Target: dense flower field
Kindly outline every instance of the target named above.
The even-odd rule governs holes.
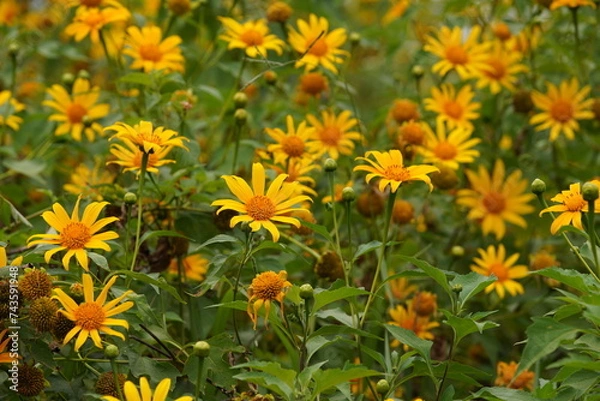
[[[0,399],[144,401],[237,400],[353,400],[406,401],[499,400],[600,400],[600,244],[594,215],[600,211],[600,76],[596,70],[600,48],[600,2],[588,0],[331,0],[0,0]]]

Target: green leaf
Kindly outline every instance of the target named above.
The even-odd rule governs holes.
[[[499,387],[488,387],[482,389],[476,393],[467,398],[467,400],[474,399],[478,399],[482,398],[486,400],[495,401],[539,401],[529,393],[524,391],[514,389]]]
[[[246,311],[248,303],[244,301],[240,300],[235,300],[237,301],[233,301],[216,304],[206,306],[205,309],[216,308],[225,308],[239,310]]]
[[[234,243],[239,241],[238,239],[232,236],[223,234],[218,234],[198,246],[193,248],[190,252],[191,253],[195,253],[199,251],[201,249],[211,245],[222,243]]]
[[[312,315],[325,306],[331,303],[344,299],[360,295],[365,295],[370,293],[366,290],[352,287],[343,287],[333,290],[324,290],[318,293],[317,294],[315,290],[314,303],[311,312]]]
[[[45,181],[38,175],[41,173],[47,168],[45,163],[37,160],[25,159],[21,160],[13,159],[11,160],[5,160],[3,163],[4,166],[13,171],[31,178],[35,180],[40,183],[45,184]]]
[[[374,240],[374,241],[367,242],[369,243],[359,245],[353,257],[353,260],[356,260],[361,256],[368,253],[373,251],[381,247],[381,242],[379,241]]]
[[[186,303],[183,299],[178,292],[176,288],[170,285],[161,277],[157,279],[153,277],[149,274],[127,270],[118,270],[110,273],[110,274],[107,278],[114,275],[123,275],[131,278],[140,282],[153,285],[159,288],[164,290],[170,294],[180,302],[186,305]]]
[[[393,337],[402,343],[414,349],[425,361],[433,378],[433,374],[431,362],[431,349],[433,342],[419,338],[413,331],[393,325],[385,324],[385,328],[391,333]]]
[[[307,389],[315,373],[320,372],[323,365],[327,363],[327,361],[323,361],[307,367],[299,373],[297,377],[297,381],[300,387],[301,391]]]
[[[255,384],[266,388],[282,397],[286,400],[291,401],[293,396],[292,389],[288,386],[280,379],[270,374],[263,372],[245,372],[233,376],[235,379]]]
[[[323,226],[316,224],[311,223],[306,221],[302,219],[300,219],[300,223],[304,226],[308,227],[309,228],[318,234],[322,236],[328,241],[333,244],[333,239],[329,233],[329,231]]]
[[[588,274],[584,274],[572,269],[565,269],[557,267],[551,267],[532,272],[532,274],[535,274],[551,278],[584,293],[590,293],[593,288],[598,288],[599,286],[597,282]]]
[[[158,230],[154,231],[148,231],[143,234],[140,239],[140,244],[141,244],[147,240],[154,237],[175,237],[184,238],[189,240],[189,238],[177,232],[168,230]]]
[[[0,194],[0,199],[2,199],[9,206],[11,213],[12,218],[16,221],[24,224],[29,227],[33,227],[31,223],[19,212],[13,204]]]
[[[97,253],[88,251],[87,253],[90,259],[97,265],[101,268],[108,271],[110,270],[107,259],[102,255],[98,254]]]
[[[453,398],[455,394],[455,390],[453,386],[451,385],[449,385],[444,391],[441,396],[441,397],[440,401],[453,401]]]
[[[320,371],[318,375],[314,376],[315,386],[310,400],[314,400],[326,390],[341,384],[346,383],[354,379],[381,375],[382,373],[359,366],[357,367],[352,367],[346,370],[338,369],[331,369]]]
[[[256,383],[274,391],[290,400],[293,398],[293,393],[294,383],[296,376],[296,371],[282,368],[280,364],[275,362],[256,361],[252,361],[247,363],[237,365],[233,368],[252,368],[261,372],[243,372],[233,377],[240,380],[244,380]]]
[[[119,78],[119,81],[123,83],[129,83],[142,85],[149,86],[153,85],[153,80],[151,75],[145,73],[137,72],[131,72]]]
[[[453,328],[456,336],[455,342],[458,344],[464,337],[472,333],[478,332],[481,333],[485,330],[499,327],[499,324],[489,321],[479,322],[475,319],[471,317],[460,317],[452,315],[449,311],[443,310],[442,311],[447,320],[444,322]]]
[[[307,357],[306,362],[308,363],[313,355],[320,349],[336,341],[339,337],[334,340],[329,340],[324,337],[320,336],[314,336],[306,341]]]
[[[399,258],[412,264],[418,267],[440,285],[449,296],[452,296],[452,291],[447,278],[448,274],[454,275],[456,273],[447,272],[437,268],[431,265],[426,261],[409,256],[403,255],[398,255]]]
[[[468,300],[482,291],[490,284],[496,281],[497,278],[490,276],[486,276],[473,272],[471,272],[465,275],[457,275],[450,283],[451,288],[456,285],[462,286],[462,290],[458,296],[461,308]]]

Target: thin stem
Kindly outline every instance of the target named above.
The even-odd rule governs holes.
[[[143,152],[141,164],[141,169],[137,196],[138,198],[138,210],[136,232],[135,242],[133,256],[131,265],[129,270],[133,271],[135,267],[136,261],[140,246],[139,242],[140,238],[142,222],[143,204],[143,189],[149,156],[149,153]]]
[[[236,170],[236,166],[238,157],[240,141],[241,133],[242,129],[242,125],[236,120],[234,123],[234,151],[232,167],[232,174],[235,174]]]
[[[123,395],[120,384],[118,378],[118,367],[114,359],[111,359],[110,362],[113,375],[114,383],[118,396],[118,397],[120,401],[124,401]]]
[[[330,197],[331,195],[332,200],[331,204],[333,217],[334,231],[336,243],[336,251],[343,264],[343,257],[342,257],[340,241],[339,236],[339,228],[337,218],[337,214],[335,208],[335,196],[334,175],[334,171],[328,171],[327,173],[330,192]],[[346,276],[346,281],[348,281],[347,278]]]
[[[280,236],[290,242],[296,245],[304,251],[308,253],[316,259],[320,259],[320,255],[315,251],[311,248],[309,247],[305,244],[286,234],[282,232],[281,231]]]
[[[233,290],[233,294],[232,301],[235,302],[239,286],[241,275],[242,270],[246,263],[251,250],[251,241],[253,233],[254,232],[250,232],[247,236],[245,245],[244,254],[240,262],[236,279]],[[241,340],[238,329],[236,320],[234,317],[233,321],[235,336],[237,341],[239,345],[242,345]],[[235,308],[232,312],[235,313]]]
[[[300,360],[300,372],[302,372],[306,366],[308,362],[307,357],[308,352],[306,347],[307,339],[309,332],[310,322],[311,302],[312,298],[308,298],[304,300],[304,313],[305,311],[304,332],[300,353],[301,351]]]
[[[596,246],[596,240],[597,240],[594,226],[595,214],[595,200],[591,201],[588,201],[588,225],[587,229],[590,240],[594,262],[596,270],[600,273],[600,265],[598,261],[598,258]]]
[[[195,392],[195,397],[196,401],[200,401],[201,400],[200,395],[204,396],[203,386],[204,382],[203,378],[204,362],[205,358],[203,357],[199,357],[199,361],[198,372],[196,387]]]
[[[439,401],[441,395],[444,387],[445,380],[446,380],[449,369],[450,364],[453,358],[453,353],[456,346],[456,333],[454,333],[454,338],[451,345],[449,352],[446,366],[445,366],[443,375],[438,388],[437,390],[436,399],[434,400]]]

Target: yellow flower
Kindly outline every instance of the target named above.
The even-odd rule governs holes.
[[[248,306],[247,311],[251,319],[254,323],[254,329],[256,329],[258,320],[258,312],[264,305],[265,311],[265,321],[268,322],[271,305],[271,301],[277,301],[280,303],[282,316],[283,316],[283,301],[287,289],[293,285],[287,279],[287,272],[282,270],[278,273],[271,271],[264,272],[256,275],[248,289]]]
[[[432,163],[439,166],[445,166],[455,170],[459,168],[459,163],[472,163],[479,155],[479,151],[472,148],[481,142],[479,138],[471,138],[471,131],[460,128],[454,130],[447,134],[444,124],[438,124],[436,134],[428,127],[426,127],[426,140],[424,146],[418,148],[418,152],[424,157],[423,161],[427,163]]]
[[[315,139],[315,128],[307,126],[306,122],[302,121],[295,129],[293,116],[289,115],[286,117],[287,129],[287,133],[278,128],[265,128],[266,133],[278,143],[268,145],[267,150],[273,154],[274,162],[278,164],[284,164],[290,159],[314,159],[315,155],[314,153],[315,149],[311,144]]]
[[[169,36],[163,40],[161,28],[155,26],[151,26],[139,28],[135,26],[130,26],[127,30],[126,47],[123,51],[123,54],[132,57],[133,61],[129,68],[134,69],[141,69],[145,72],[164,70],[165,72],[184,71],[184,58],[179,47],[182,41],[180,37],[176,35]]]
[[[382,25],[385,26],[389,24],[395,20],[403,16],[410,4],[410,0],[391,0],[391,5],[387,12],[386,12],[382,18]]]
[[[12,95],[11,91],[5,90],[0,92],[0,126],[9,126],[12,130],[17,131],[24,120],[20,117],[15,114],[25,109],[25,105],[17,101]]]
[[[550,199],[554,202],[561,203],[546,208],[540,212],[540,216],[545,213],[550,212],[561,212],[554,220],[551,226],[551,233],[556,234],[561,227],[571,225],[581,230],[584,230],[582,223],[582,213],[587,213],[589,210],[587,201],[585,201],[581,192],[581,187],[579,183],[570,184],[569,190],[565,190]],[[595,207],[594,209],[595,213],[600,213],[600,198],[594,202]],[[596,180],[590,181],[600,188],[600,181]]]
[[[394,279],[389,281],[390,287],[392,294],[396,299],[401,301],[405,299],[414,292],[418,291],[418,286],[410,283],[410,281],[404,277],[400,277],[402,278]],[[390,269],[388,275],[392,275],[396,273]]]
[[[4,246],[0,246],[0,268],[7,266],[19,266],[23,264],[23,257],[21,256],[16,257],[16,258],[9,262],[7,256],[6,248]]]
[[[105,128],[104,131],[112,130],[116,132],[109,140],[116,139],[127,139],[137,146],[145,153],[151,154],[159,151],[165,147],[180,147],[189,150],[182,144],[189,139],[179,136],[177,132],[161,127],[153,128],[153,123],[146,121],[141,121],[133,126],[120,122]]]
[[[111,107],[107,104],[96,104],[100,95],[100,88],[96,86],[90,88],[90,82],[82,78],[77,78],[73,86],[71,95],[61,86],[56,84],[46,91],[53,99],[44,101],[43,104],[54,109],[57,112],[49,117],[49,121],[57,121],[59,124],[55,131],[55,135],[59,136],[69,134],[77,141],[81,141],[83,132],[89,141],[93,141],[96,134],[102,134],[102,127],[99,123],[95,121],[108,115]]]
[[[268,50],[272,50],[281,56],[285,42],[269,32],[266,20],[260,19],[253,21],[249,21],[242,24],[231,18],[222,17],[218,17],[225,28],[225,33],[218,37],[227,42],[229,50],[238,48],[245,50],[247,56],[253,58],[266,58]]]
[[[189,255],[182,259],[182,270],[184,275],[187,279],[199,282],[203,281],[207,272],[210,261],[201,255],[197,254],[192,254],[194,255]],[[172,259],[168,268],[168,272],[175,275],[179,274],[178,260],[176,258]]]
[[[268,168],[273,170],[278,174],[287,174],[286,183],[296,183],[296,190],[293,195],[300,195],[304,194],[316,197],[317,193],[312,189],[316,184],[314,179],[307,175],[312,171],[319,168],[319,165],[314,163],[310,160],[306,159],[290,159],[287,163],[287,169],[281,167],[276,165],[265,163]]]
[[[9,351],[6,350],[9,342],[12,342],[10,337],[7,337],[2,341],[8,330],[9,329],[4,329],[4,330],[0,332],[0,363],[5,363],[12,364],[15,358],[12,357],[16,355],[16,353]]]
[[[123,388],[123,394],[126,401],[166,401],[171,387],[171,379],[166,378],[160,381],[153,392],[146,377],[141,376],[140,381],[140,390],[138,390],[132,381],[126,381]],[[181,396],[173,401],[193,401],[194,398],[190,396]],[[120,401],[119,399],[112,396],[102,396],[101,399],[105,401]]]
[[[551,3],[550,8],[550,10],[554,10],[561,7],[567,7],[574,8],[582,6],[589,6],[593,8],[596,8],[596,4],[591,0],[555,0]]]
[[[506,292],[513,296],[524,293],[524,289],[522,285],[514,280],[522,278],[528,275],[528,269],[526,265],[515,265],[519,257],[518,253],[506,258],[506,252],[504,247],[501,243],[497,249],[491,244],[486,250],[482,249],[477,249],[481,258],[474,258],[475,265],[471,265],[471,270],[479,274],[486,276],[496,275],[497,281],[491,284],[485,289],[485,293],[489,293],[495,290],[500,298],[504,298]]]
[[[501,239],[505,235],[506,229],[505,221],[526,228],[526,222],[521,216],[532,212],[535,208],[528,204],[535,196],[526,192],[529,186],[527,181],[521,178],[523,173],[518,169],[505,178],[505,167],[503,161],[498,159],[491,175],[484,166],[480,165],[477,173],[469,170],[465,171],[472,188],[458,191],[457,204],[470,208],[467,218],[481,222],[483,234],[494,233],[497,239]]]
[[[124,171],[137,171],[137,175],[141,174],[142,161],[144,153],[139,146],[127,139],[121,139],[126,146],[122,146],[118,144],[112,145],[110,151],[118,160],[109,161],[107,164],[116,164],[125,168]],[[166,159],[167,155],[173,148],[172,146],[166,146],[159,149],[157,152],[149,153],[147,161],[146,170],[147,172],[156,174],[160,173],[157,167],[176,162],[171,159]]]
[[[433,87],[431,91],[432,97],[424,100],[425,108],[430,111],[438,112],[437,120],[437,124],[447,123],[449,129],[458,128],[462,128],[470,130],[474,130],[472,120],[478,119],[479,115],[476,111],[482,106],[477,102],[472,102],[474,94],[470,85],[463,86],[457,93],[455,87],[450,84],[442,84],[440,89]]]
[[[70,176],[70,183],[63,185],[63,189],[68,192],[75,195],[82,195],[86,197],[90,197],[97,201],[101,201],[103,199],[102,192],[102,188],[112,185],[115,177],[110,172],[96,164],[92,170],[84,164],[78,165]]]
[[[5,0],[0,3],[0,26],[11,26],[15,25],[22,10],[20,2],[16,2],[15,0]]]
[[[305,67],[306,71],[310,71],[321,65],[325,68],[336,74],[338,72],[336,64],[340,64],[344,61],[342,57],[350,54],[348,52],[339,48],[346,42],[347,36],[346,30],[341,27],[329,32],[329,23],[327,19],[323,17],[318,17],[314,14],[310,14],[308,22],[301,19],[297,20],[298,32],[293,28],[289,28],[289,35],[288,39],[291,46],[303,56],[295,63],[295,68]]]
[[[394,309],[389,309],[389,314],[392,319],[388,323],[414,332],[419,338],[426,340],[433,340],[435,337],[431,330],[440,326],[438,322],[430,321],[430,316],[419,316],[413,308],[411,302],[407,302],[407,307],[398,304]],[[399,340],[393,340],[391,346],[396,347],[400,345]],[[404,345],[405,350],[409,349],[408,345]]]
[[[314,115],[307,115],[306,119],[315,129],[315,137],[317,141],[312,142],[308,145],[311,152],[315,154],[317,157],[327,153],[330,158],[338,159],[339,155],[351,155],[354,149],[354,145],[353,141],[359,141],[363,138],[360,133],[356,131],[349,131],[358,125],[358,120],[351,117],[351,112],[346,110],[341,112],[337,117],[333,112],[324,110],[321,114],[323,120],[318,120]]]
[[[55,253],[63,250],[67,250],[62,260],[64,268],[68,271],[70,259],[75,255],[77,262],[88,272],[88,257],[85,249],[101,249],[109,251],[110,247],[105,241],[118,238],[118,234],[114,231],[98,232],[102,228],[119,219],[115,217],[108,217],[97,220],[99,215],[108,202],[92,202],[85,209],[80,220],[79,215],[79,203],[82,197],[78,197],[70,218],[59,202],[53,205],[53,211],[45,211],[41,217],[58,233],[54,234],[37,234],[28,238],[28,246],[42,244],[57,245],[46,251],[44,257],[47,264]],[[42,238],[34,240],[34,238]]]
[[[465,80],[473,77],[477,70],[486,69],[485,61],[487,57],[489,43],[477,44],[482,29],[478,26],[473,27],[463,42],[463,30],[459,27],[450,28],[445,26],[437,32],[437,38],[429,35],[424,50],[432,53],[441,58],[432,68],[433,72],[443,76],[455,69],[461,79]]]
[[[77,352],[90,336],[96,347],[103,348],[100,336],[101,332],[106,334],[115,336],[125,340],[125,338],[123,334],[109,327],[110,326],[119,326],[128,329],[129,326],[126,320],[112,318],[116,315],[128,310],[134,305],[132,301],[128,301],[118,305],[123,299],[134,291],[128,290],[118,297],[106,303],[108,292],[117,279],[117,276],[113,276],[104,286],[98,297],[94,300],[94,289],[92,278],[89,274],[83,274],[83,286],[84,302],[78,305],[74,300],[61,289],[54,289],[55,293],[54,297],[62,304],[63,308],[59,312],[75,323],[75,327],[67,333],[63,341],[63,345],[67,343],[77,335],[74,348]]]
[[[378,189],[383,192],[386,186],[390,186],[391,192],[396,192],[402,182],[418,180],[424,181],[432,191],[433,187],[430,179],[427,174],[440,170],[436,167],[424,165],[404,166],[402,154],[399,150],[393,149],[388,152],[368,151],[364,157],[357,157],[356,159],[368,162],[371,165],[361,165],[354,167],[353,171],[365,171],[369,173],[366,177],[367,184],[375,177],[380,177]],[[367,157],[372,155],[375,157],[375,162]]]
[[[491,93],[496,94],[500,92],[503,87],[512,92],[516,90],[515,85],[517,78],[515,75],[522,72],[527,72],[528,68],[524,65],[519,63],[523,54],[513,50],[509,50],[500,42],[495,42],[485,61],[488,68],[476,72],[478,80],[476,87],[479,88],[489,87]]]
[[[80,6],[77,9],[72,23],[65,28],[65,33],[69,36],[74,36],[74,39],[79,42],[89,35],[92,42],[96,44],[100,42],[100,30],[106,25],[118,21],[125,21],[129,19],[130,15],[129,11],[123,6],[112,7],[119,3],[111,3],[111,6],[103,8]]]
[[[534,381],[535,379],[535,373],[529,370],[525,370],[519,374],[516,378],[514,377],[518,367],[518,364],[514,361],[512,361],[508,364],[501,361],[497,363],[497,377],[494,383],[495,386],[509,387],[513,389],[528,390],[533,390]]]
[[[550,141],[554,141],[562,132],[570,140],[574,139],[574,134],[579,128],[578,120],[587,119],[591,119],[594,117],[593,113],[590,109],[593,103],[593,99],[586,99],[591,89],[590,86],[584,86],[580,91],[578,80],[574,78],[569,82],[564,80],[558,87],[551,83],[547,83],[548,90],[547,94],[543,94],[537,91],[532,91],[532,99],[534,104],[537,108],[542,110],[542,112],[531,117],[530,124],[539,124],[535,129],[539,132],[550,128]]]
[[[279,240],[280,233],[274,223],[290,224],[299,227],[300,223],[298,219],[288,216],[290,213],[303,209],[292,206],[311,199],[307,196],[293,196],[295,189],[295,184],[284,183],[288,175],[284,174],[279,175],[272,181],[265,195],[265,174],[264,167],[259,163],[254,163],[252,169],[252,189],[241,177],[230,175],[222,176],[231,192],[242,202],[225,199],[215,200],[210,206],[220,206],[217,215],[224,210],[233,210],[241,214],[232,218],[230,222],[231,227],[241,222],[248,222],[252,231],[257,231],[262,227],[266,228],[271,234],[275,242]]]

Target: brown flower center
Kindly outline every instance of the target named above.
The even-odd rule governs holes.
[[[404,181],[406,180],[411,176],[407,169],[400,165],[391,165],[384,169],[383,176],[387,179],[397,181]]]
[[[308,46],[312,45],[308,53],[313,55],[317,57],[322,57],[326,55],[328,51],[328,46],[324,39],[320,37],[313,45],[312,43],[314,39],[308,42],[307,45]]]
[[[406,99],[399,99],[395,100],[391,110],[391,114],[395,121],[400,124],[406,121],[413,120],[417,120],[420,118],[417,106],[414,102]]]
[[[550,109],[550,113],[553,119],[559,122],[564,123],[572,119],[574,114],[572,102],[566,101],[568,100],[558,99],[552,105]]]
[[[71,222],[65,227],[60,234],[60,244],[65,247],[69,249],[82,249],[88,242],[91,238],[90,228],[84,224],[80,222]]]
[[[505,197],[501,194],[497,192],[492,191],[484,195],[482,202],[487,211],[492,214],[499,214],[504,210],[506,206],[506,202]]]
[[[509,272],[505,265],[503,263],[497,262],[496,263],[492,263],[489,267],[490,276],[492,274],[493,274],[497,277],[500,282],[507,280],[509,277]]]
[[[321,141],[323,143],[330,146],[337,146],[338,142],[342,139],[342,134],[341,130],[337,127],[331,126],[324,127],[318,134]]]
[[[324,76],[320,73],[308,73],[300,77],[300,87],[303,92],[313,96],[315,96],[327,89],[327,82]]]
[[[445,160],[450,160],[454,159],[458,152],[456,147],[448,142],[444,141],[437,144],[433,151],[436,156],[440,159]]]
[[[424,131],[421,126],[417,123],[411,121],[401,127],[399,131],[401,135],[403,140],[410,144],[419,145],[423,143],[424,137]]]
[[[263,221],[268,220],[275,215],[276,208],[273,202],[269,197],[262,195],[256,195],[247,202],[246,207],[247,212],[250,217],[257,221]]]
[[[162,59],[163,55],[158,45],[154,44],[142,44],[139,49],[139,53],[142,59],[154,62],[158,62]]]
[[[462,117],[463,113],[463,108],[458,102],[454,101],[447,101],[444,105],[444,110],[446,114],[450,117],[454,119],[459,119]]]
[[[253,29],[249,29],[245,31],[240,35],[240,40],[250,47],[262,45],[264,41],[264,39],[263,35],[259,32]]]
[[[460,65],[466,64],[468,61],[468,56],[463,46],[457,45],[449,46],[446,50],[446,59],[453,64]]]
[[[577,211],[581,211],[586,204],[587,203],[583,198],[581,194],[577,193],[570,193],[564,197],[564,202],[563,200],[564,205],[568,210],[572,212]]]
[[[304,153],[305,145],[304,141],[296,135],[288,136],[282,140],[282,145],[283,150],[289,157],[300,157]]]
[[[81,123],[83,117],[87,115],[87,109],[80,105],[81,104],[73,103],[67,107],[66,114],[68,119],[71,124],[74,124]]]
[[[274,272],[269,271],[261,274],[254,278],[251,285],[253,296],[259,299],[266,300],[275,300],[282,291],[285,281],[280,275]]]
[[[488,60],[487,65],[491,68],[488,70],[484,70],[484,74],[490,78],[495,80],[499,80],[506,76],[506,69],[505,65],[501,60],[497,59]]]
[[[101,306],[94,302],[86,302],[78,307],[74,312],[76,326],[80,326],[85,330],[97,330],[102,327],[105,321],[106,317],[105,313]]]

